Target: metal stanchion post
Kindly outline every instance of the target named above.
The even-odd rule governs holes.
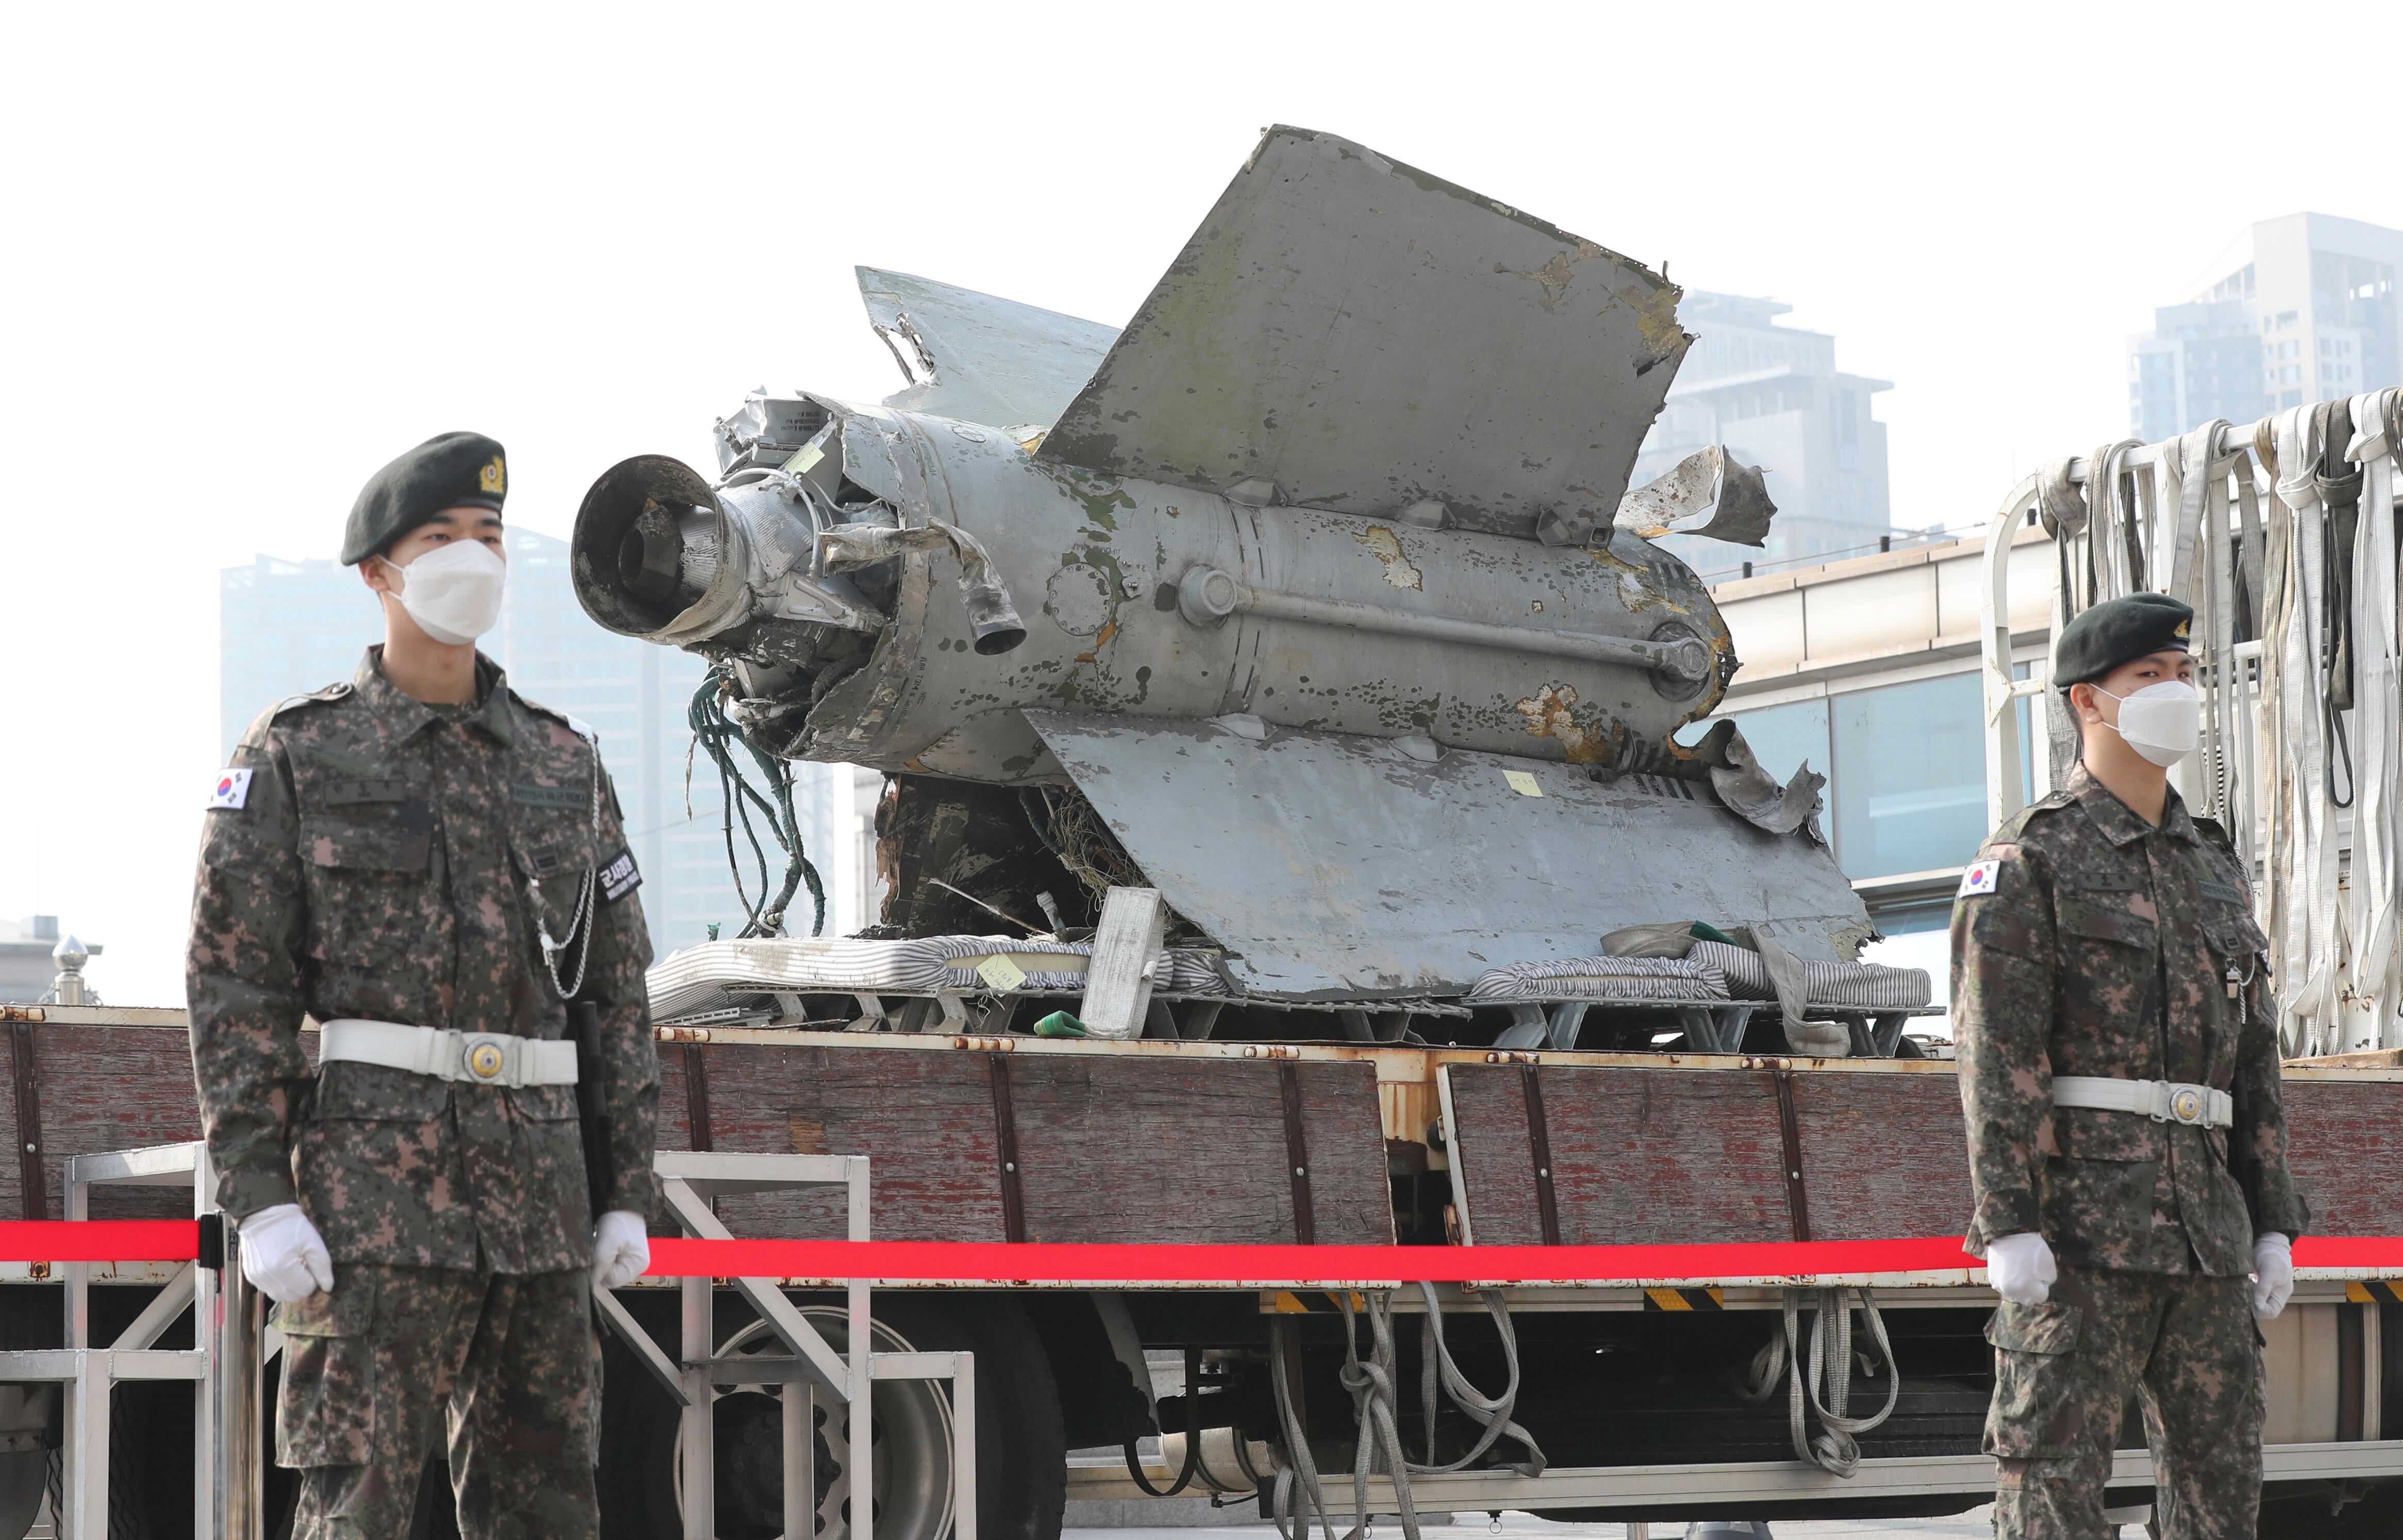
[[[714,1429],[711,1360],[715,1352],[712,1279],[688,1277],[681,1281],[683,1376],[688,1402],[682,1413],[683,1531],[685,1540],[715,1540]]]
[[[846,1427],[852,1519],[845,1540],[873,1540],[873,1455],[872,1320],[868,1280],[851,1279],[847,1290],[849,1393]],[[865,1242],[870,1239],[869,1162],[864,1156],[847,1158],[848,1240]]]
[[[214,1470],[214,1508],[222,1540],[260,1540],[263,1533],[263,1469],[264,1422],[262,1347],[265,1331],[265,1299],[240,1274],[239,1237],[230,1224],[225,1235],[226,1263],[214,1292],[213,1307],[205,1319],[214,1338],[209,1353],[215,1383],[210,1387],[207,1441],[219,1452]]]
[[[798,1377],[783,1385],[782,1427],[783,1515],[785,1535],[806,1538],[815,1533],[814,1450],[814,1387]]]

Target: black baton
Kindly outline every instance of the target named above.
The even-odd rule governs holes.
[[[600,1015],[597,1004],[580,999],[566,1003],[570,1030],[576,1047],[578,1118],[591,1214],[596,1223],[615,1187],[613,1150],[614,1118],[609,1107],[604,1062],[602,1056]]]

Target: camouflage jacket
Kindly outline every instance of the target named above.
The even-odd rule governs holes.
[[[582,881],[626,850],[615,793],[600,776],[595,749],[560,716],[528,703],[479,656],[480,704],[430,708],[386,680],[374,646],[352,681],[271,709],[245,734],[205,818],[187,968],[191,1047],[201,1116],[222,1208],[235,1217],[298,1200],[340,1261],[538,1272],[589,1264],[590,1217],[574,1086],[486,1087],[344,1061],[313,1076],[299,1033],[304,1014],[558,1039],[566,1033],[565,1006],[546,965],[535,909],[554,939],[571,936]],[[617,1188],[604,1207],[649,1212],[658,1068],[643,974],[651,956],[630,861],[595,874],[583,997],[598,1002],[615,1127]],[[558,970],[574,986],[574,945]]]
[[[1992,836],[1965,877],[1952,920],[1952,1017],[1976,1205],[1969,1236],[1972,1251],[2005,1234],[2040,1230],[2066,1262],[2141,1271],[2245,1274],[2257,1232],[2299,1233],[2308,1218],[2285,1166],[2278,1049],[2258,959],[2267,943],[2250,913],[2248,877],[2214,825],[2192,819],[2173,789],[2157,829],[2126,807],[2079,764],[2065,786],[2018,814]],[[2158,1122],[2144,1114],[2051,1105],[2054,1074],[2206,1084],[2226,1091],[2242,1078],[2261,1172],[2257,1213],[2228,1168],[2229,1131]]]

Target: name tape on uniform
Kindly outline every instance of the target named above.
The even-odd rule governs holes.
[[[643,881],[630,849],[621,849],[599,868],[599,881],[605,900],[613,904],[636,890]]]
[[[1991,895],[1995,892],[2000,863],[1998,859],[1988,859],[1972,863],[1965,868],[1956,895],[1956,900],[1980,895]]]
[[[229,768],[221,771],[214,785],[206,806],[211,810],[224,809],[239,811],[244,807],[255,770],[248,768]]]

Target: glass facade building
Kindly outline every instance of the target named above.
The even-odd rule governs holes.
[[[1977,673],[1961,673],[1833,693],[1822,698],[1729,713],[1765,768],[1784,779],[1803,762],[1828,777],[1823,826],[1841,870],[1857,884],[1956,869],[1971,859],[1987,836],[1981,683]],[[1928,970],[1939,1003],[1948,998],[1950,885],[1937,895],[1916,892],[1903,902],[1874,905],[1872,916],[1885,940],[1864,950],[1863,959]]]

